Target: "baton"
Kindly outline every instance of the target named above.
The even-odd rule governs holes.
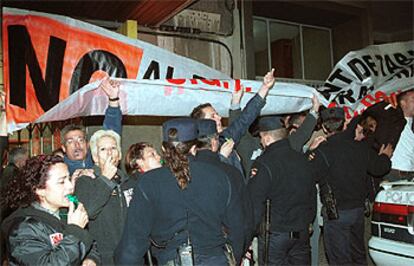
[[[152,255],[151,256],[151,251],[152,250],[148,249],[146,254],[148,259],[149,266],[153,266]]]
[[[265,224],[265,237],[264,256],[264,265],[266,266],[268,265],[269,257],[269,251],[270,233],[270,217],[271,201],[272,200],[268,199],[266,201],[266,205]]]

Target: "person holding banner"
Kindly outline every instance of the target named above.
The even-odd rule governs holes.
[[[261,109],[264,107],[266,97],[273,86],[275,84],[274,69],[273,69],[264,76],[262,85],[255,96],[249,101],[239,117],[230,124],[227,128],[223,128],[221,120],[222,118],[210,103],[202,104],[194,108],[190,116],[196,119],[211,119],[216,122],[217,128],[219,134],[220,146],[228,150],[223,153],[221,149],[221,154],[225,154],[221,158],[223,161],[234,166],[245,176],[243,168],[239,157],[233,149],[234,145],[238,144],[240,140],[246,133],[249,127],[260,114]],[[245,180],[246,184],[247,180]]]
[[[84,126],[71,124],[64,127],[61,131],[62,150],[65,152],[64,161],[68,165],[70,174],[73,175],[73,179],[75,179],[81,175],[85,174],[88,175],[92,175],[92,169],[94,165],[91,154],[88,148],[88,143],[86,139],[86,132]],[[103,129],[110,129],[121,135],[122,125],[122,113],[120,109],[119,98],[119,90],[120,92],[119,83],[105,79],[99,84],[99,89],[102,89],[108,97],[109,102],[108,107],[106,110],[103,125]]]

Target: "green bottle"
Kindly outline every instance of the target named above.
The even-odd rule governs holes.
[[[69,201],[74,203],[75,209],[78,207],[79,202],[78,198],[74,195],[70,194],[72,195],[68,195],[65,197],[67,197]]]

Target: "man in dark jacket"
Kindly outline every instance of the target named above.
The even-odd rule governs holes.
[[[355,134],[350,134],[343,131],[345,116],[342,108],[330,108],[322,111],[321,116],[324,121],[322,125],[325,132],[328,136],[327,141],[321,144],[315,152],[315,156],[312,162],[318,165],[320,171],[321,180],[324,180],[331,188],[336,199],[336,204],[340,218],[329,220],[326,214],[324,217],[324,233],[325,247],[328,257],[329,263],[333,265],[367,265],[364,241],[364,204],[367,193],[366,188],[366,175],[380,176],[388,172],[391,166],[390,157],[392,153],[392,149],[391,145],[383,146],[378,154],[364,141],[355,141]],[[324,190],[322,182],[320,190]]]
[[[74,177],[75,179],[81,175],[92,175],[92,168],[94,165],[91,154],[88,148],[88,142],[87,142],[85,129],[83,126],[71,124],[64,127],[61,132],[61,136],[62,148],[65,153],[64,162],[68,165],[71,176],[77,169],[88,169],[88,171],[77,171]],[[107,79],[100,84],[99,89],[102,89],[108,97],[109,103],[108,107],[105,112],[105,116],[103,124],[103,129],[110,129],[121,135],[122,123],[122,114],[119,102],[119,84],[118,84]]]
[[[270,257],[266,258],[260,252],[263,248],[259,249],[259,255],[262,263],[267,259],[269,265],[287,265],[291,264],[306,265],[310,264],[309,227],[315,215],[316,192],[315,185],[316,172],[312,169],[311,165],[303,154],[292,149],[287,138],[287,131],[283,126],[278,116],[269,116],[260,118],[258,127],[262,145],[265,149],[263,154],[254,162],[248,186],[254,208],[254,219],[256,226],[261,222],[267,198],[271,200],[270,217],[270,237],[268,253]]]

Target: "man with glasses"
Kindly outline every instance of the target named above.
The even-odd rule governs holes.
[[[76,178],[77,176],[86,175],[90,176],[93,175],[92,167],[94,165],[91,154],[88,148],[88,143],[86,139],[86,135],[85,128],[81,125],[70,124],[64,127],[61,131],[62,150],[65,151],[64,162],[68,165],[71,176]],[[106,79],[100,84],[98,89],[102,89],[108,97],[109,101],[108,107],[106,110],[103,124],[103,128],[108,130],[110,129],[121,135],[122,123],[122,113],[120,109],[119,98],[119,83]]]

